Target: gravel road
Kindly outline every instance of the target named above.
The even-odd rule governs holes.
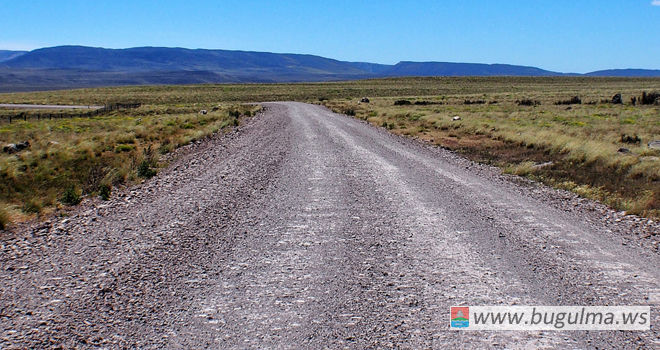
[[[330,112],[321,106],[292,103],[265,103],[266,111],[231,133],[184,147],[168,169],[141,185],[125,191],[108,202],[89,200],[67,218],[58,218],[6,234],[0,244],[0,348],[24,347],[261,348],[659,348],[660,261],[658,250],[658,224],[645,219],[622,215],[595,203],[533,183],[500,174],[497,169],[472,163],[446,150],[390,134],[358,120]],[[652,330],[644,332],[459,332],[448,329],[450,305],[515,305],[652,305]]]

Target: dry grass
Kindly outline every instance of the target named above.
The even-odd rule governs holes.
[[[328,107],[338,112],[352,111],[357,117],[400,134],[422,139],[458,151],[473,159],[502,167],[505,172],[528,177],[571,190],[583,196],[599,200],[620,210],[651,217],[660,217],[660,206],[657,199],[660,192],[660,152],[647,147],[646,143],[660,138],[660,108],[656,106],[613,105],[602,101],[610,98],[614,91],[625,91],[624,96],[641,95],[642,88],[635,90],[614,84],[606,89],[561,89],[557,87],[544,91],[504,92],[431,96],[405,96],[412,104],[394,105],[400,98],[372,98],[370,103],[358,103],[358,99],[337,99],[322,102]],[[587,104],[561,105],[555,104],[577,95]],[[516,101],[523,99],[539,101],[540,105],[530,106],[519,105]],[[622,142],[622,135],[639,138],[641,142],[632,144]],[[655,85],[644,87],[651,90],[660,90],[660,80],[656,80]],[[629,149],[629,153],[617,152],[621,148]]]
[[[162,164],[158,164],[158,155],[167,153],[176,148],[216,132],[226,127],[235,125],[237,119],[230,115],[230,110],[237,111],[239,115],[253,114],[258,107],[252,106],[224,104],[215,108],[208,106],[209,114],[203,115],[192,111],[190,107],[167,107],[146,105],[135,110],[118,111],[108,115],[90,118],[68,118],[64,119],[16,121],[10,124],[6,122],[0,123],[0,145],[28,140],[31,144],[28,149],[14,154],[0,153],[0,221],[20,220],[51,211],[64,205],[76,204],[78,195],[98,195],[115,185],[135,183],[154,174]]]
[[[150,86],[99,88],[27,93],[0,94],[0,103],[76,104],[85,105],[100,105],[117,102],[138,102],[150,105],[188,107],[199,108],[220,102],[256,102],[289,100],[313,102],[323,99],[353,99],[365,96],[372,97],[388,97],[425,96],[453,98],[462,103],[465,98],[482,99],[484,94],[497,98],[511,96],[522,98],[536,99],[540,96],[557,95],[557,101],[580,95],[583,103],[610,97],[616,93],[622,93],[628,97],[630,93],[641,94],[642,90],[650,91],[657,90],[660,80],[656,78],[606,78],[560,77],[429,77],[425,78],[395,78],[340,82],[285,84],[217,84],[178,86]]]

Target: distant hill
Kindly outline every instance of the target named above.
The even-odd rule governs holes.
[[[26,51],[16,51],[4,50],[0,50],[0,62],[6,61],[15,58],[24,54],[28,52]]]
[[[0,51],[0,92],[120,85],[267,82],[300,82],[350,80],[368,78],[407,76],[556,76],[565,74],[533,67],[502,64],[458,63],[442,62],[401,62],[395,65],[388,65],[363,62],[348,62],[312,55],[241,51],[174,48],[160,47],[143,47],[124,49],[110,49],[79,46],[61,46],[34,50],[29,52],[13,51]],[[660,76],[660,71],[627,69],[593,72],[587,76]]]
[[[521,66],[501,64],[485,64],[463,63],[435,62],[400,62],[389,69],[387,74],[391,76],[552,76],[561,75],[561,73],[553,72],[534,67]]]
[[[370,64],[352,63],[310,55],[239,51],[149,47],[122,49],[110,49],[75,46],[62,46],[50,48],[38,49],[4,62],[3,65],[10,68],[27,69],[77,69],[91,71],[111,71],[134,72],[157,71],[196,71],[235,72],[239,74],[273,72],[280,74],[294,73],[351,75],[367,73]]]
[[[603,70],[591,72],[584,75],[590,76],[613,77],[660,77],[660,70],[634,69],[612,69],[608,70]]]

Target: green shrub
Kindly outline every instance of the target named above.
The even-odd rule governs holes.
[[[65,191],[60,199],[60,202],[67,205],[76,205],[80,203],[82,199],[76,188],[72,186],[73,187],[70,187]]]
[[[517,100],[516,103],[520,106],[536,106],[541,104],[540,101],[528,99],[524,99],[520,100]]]
[[[144,178],[150,178],[156,175],[157,172],[153,169],[152,170],[151,163],[147,160],[143,160],[139,165],[137,171],[138,176]]]
[[[99,196],[104,200],[109,200],[111,195],[111,186],[107,184],[101,184],[99,188]]]
[[[167,143],[168,144],[163,144],[159,146],[158,151],[161,154],[165,154],[170,153],[173,147],[171,144]]]
[[[563,105],[580,104],[582,103],[581,98],[580,100],[579,96],[575,96],[570,99],[566,100],[561,100],[556,102],[555,105]]]
[[[124,135],[117,137],[116,142],[120,144],[134,144],[135,142],[135,135],[131,134],[127,134],[129,135]]]
[[[134,146],[125,144],[120,144],[115,147],[115,151],[116,153],[127,152],[134,150]]]
[[[3,206],[0,206],[0,230],[4,230],[10,222],[10,218],[8,210]]]
[[[37,201],[33,199],[29,199],[24,205],[23,208],[23,212],[28,213],[33,213],[38,214],[40,213],[42,209],[42,204]]]

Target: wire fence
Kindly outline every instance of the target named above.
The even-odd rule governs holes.
[[[27,121],[28,119],[47,120],[68,118],[93,117],[109,113],[110,112],[118,110],[139,108],[142,103],[113,103],[111,104],[107,104],[102,107],[89,111],[75,113],[75,111],[63,112],[36,112],[32,111],[28,112],[26,111],[6,114],[4,115],[0,115],[0,121],[11,123],[14,121],[20,120]]]

